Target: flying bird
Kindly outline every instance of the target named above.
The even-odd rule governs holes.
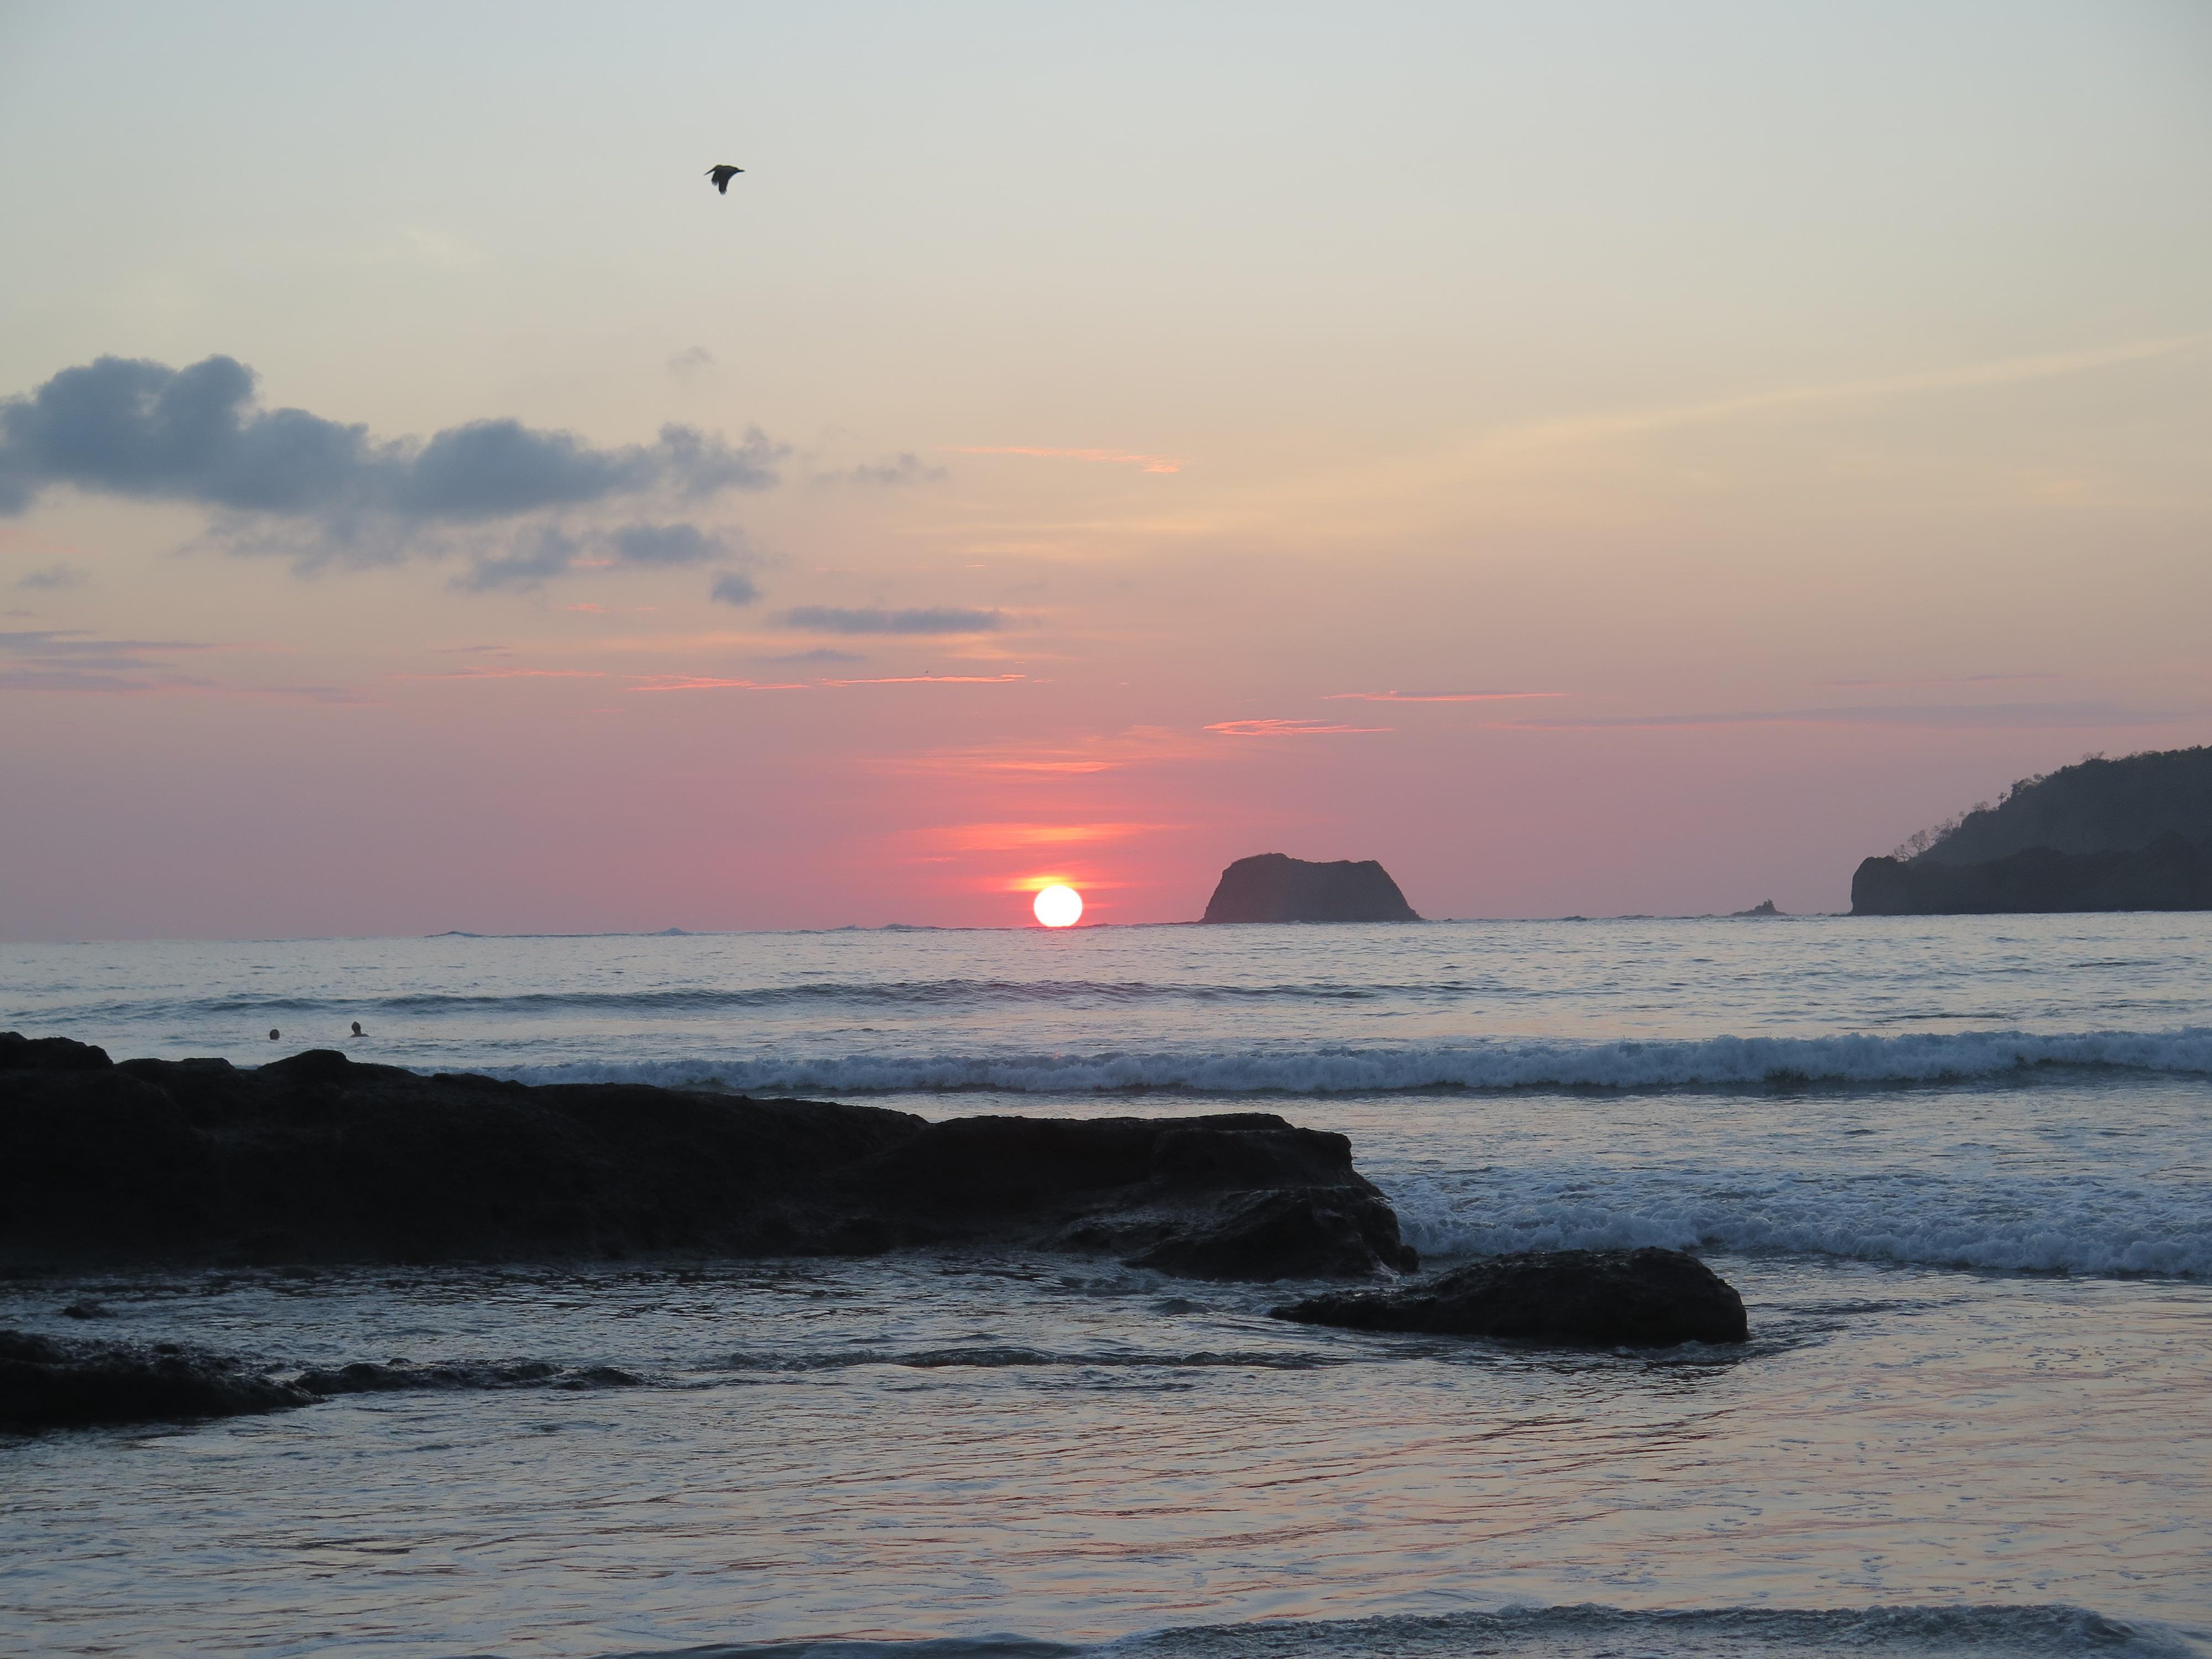
[[[720,193],[726,195],[728,183],[732,177],[744,171],[740,167],[726,164],[714,167],[708,171],[706,176],[709,178]]]

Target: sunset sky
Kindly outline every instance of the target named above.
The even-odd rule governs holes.
[[[1842,909],[1859,858],[2083,753],[2212,743],[2212,9],[2195,0],[1792,4],[654,6],[0,5],[0,939],[1029,923],[1033,890],[1066,880],[1101,923],[1195,918],[1223,865],[1249,853],[1381,859],[1427,916]]]

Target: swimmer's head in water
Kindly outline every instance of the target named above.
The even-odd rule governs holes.
[[[278,1040],[280,1034],[278,1029],[273,1028],[269,1031],[269,1040],[273,1041]]]
[[[351,1024],[351,1034],[356,1037],[364,1035],[362,1027],[360,1022],[356,1021]]]

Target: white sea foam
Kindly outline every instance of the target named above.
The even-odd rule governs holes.
[[[677,1086],[704,1083],[747,1092],[851,1094],[969,1091],[1059,1095],[1164,1090],[1204,1094],[1349,1094],[1449,1090],[1738,1088],[1796,1084],[1876,1085],[2021,1076],[2058,1066],[2158,1073],[2212,1074],[2212,1027],[2039,1036],[2015,1031],[1805,1037],[1717,1037],[1699,1041],[1577,1041],[1503,1038],[1415,1045],[1271,1047],[1239,1052],[1194,1048],[1021,1054],[900,1053],[567,1063],[495,1067],[496,1074],[529,1082],[636,1081]]]
[[[1522,1249],[1650,1245],[1990,1271],[2212,1279],[2212,1194],[2172,1176],[2158,1117],[2130,1106],[2124,1132],[2076,1121],[2075,1105],[2048,1119],[2033,1103],[1975,1109],[1960,1122],[1938,1106],[1903,1114],[1801,1098],[1776,1120],[1746,1091],[1834,1089],[1833,1099],[1950,1079],[2001,1089],[2072,1066],[2082,1077],[2200,1076],[2212,1067],[2212,1030],[2040,1036],[2010,1033],[1586,1043],[1531,1040],[1377,1048],[1030,1056],[921,1055],[551,1066],[509,1073],[530,1081],[635,1080],[844,1098],[878,1092],[969,1091],[1019,1108],[1024,1100],[1107,1103],[1150,1090],[1193,1098],[1189,1110],[1267,1094],[1354,1099],[1306,1115],[1352,1112],[1360,1167],[1386,1188],[1416,1249],[1440,1259]],[[1412,1095],[1545,1089],[1704,1094],[1707,1098],[1644,1109],[1590,1139],[1589,1109],[1547,1102],[1420,1105]],[[1397,1093],[1402,1105],[1357,1101]],[[2161,1109],[2191,1118],[2185,1101]]]
[[[1408,1240],[1425,1258],[1452,1258],[1531,1249],[1663,1247],[1740,1254],[1783,1254],[1987,1271],[2212,1279],[2212,1197],[2180,1187],[2152,1194],[2089,1182],[2051,1185],[1987,1180],[1948,1186],[1916,1175],[1872,1169],[1845,1180],[1723,1169],[1703,1176],[1678,1171],[1556,1174],[1495,1172],[1481,1183],[1446,1186],[1431,1178],[1386,1176],[1383,1182]]]
[[[631,1659],[1460,1659],[1469,1654],[1546,1656],[1546,1659],[1610,1659],[1626,1652],[1662,1659],[1769,1659],[1778,1654],[1892,1655],[1902,1659],[1981,1654],[2026,1656],[2111,1654],[2117,1659],[2183,1659],[2201,1651],[2178,1631],[2148,1623],[2129,1624],[2067,1606],[1962,1605],[1822,1609],[1726,1607],[1642,1612],[1585,1604],[1347,1620],[1274,1620],[1182,1626],[1085,1648],[1006,1634],[912,1641],[825,1640],[720,1645],[631,1656]]]
[[[1732,1607],[1645,1612],[1584,1604],[1368,1619],[1200,1626],[1123,1639],[1101,1651],[1135,1659],[1444,1659],[1473,1654],[1545,1656],[1545,1659],[1614,1659],[1626,1653],[1664,1659],[1771,1659],[1777,1655],[1838,1653],[1927,1656],[1971,1654],[2072,1656],[2094,1653],[2177,1659],[2197,1651],[2177,1632],[2156,1626],[2128,1624],[2074,1607],[2021,1605],[1913,1606],[1822,1609]]]

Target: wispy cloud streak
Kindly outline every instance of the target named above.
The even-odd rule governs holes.
[[[1466,703],[1553,698],[1567,695],[1553,691],[1483,691],[1432,693],[1416,693],[1392,690],[1381,692],[1351,692],[1325,695],[1321,701],[1355,701],[1392,703]]]
[[[1543,421],[1499,429],[1486,435],[1489,441],[1506,444],[1566,442],[1653,431],[1723,420],[1766,410],[1867,400],[1922,392],[2021,384],[2186,355],[2212,344],[2212,331],[2109,347],[2017,357],[1913,374],[1789,387],[1659,408]]]
[[[1134,465],[1149,473],[1172,474],[1179,471],[1182,463],[1174,459],[1113,450],[1093,448],[1061,448],[1018,446],[950,446],[950,453],[983,455],[999,455],[1074,460],[1089,463]]]
[[[1018,672],[988,676],[930,675],[824,679],[807,682],[760,682],[747,678],[686,676],[654,676],[626,689],[635,691],[677,691],[730,690],[785,691],[908,684],[950,685],[998,684],[1025,680],[1030,677]]]
[[[1208,732],[1232,737],[1295,737],[1385,732],[1395,728],[1360,726],[1309,720],[1290,719],[1257,719],[1208,724],[1203,729]]]
[[[2021,730],[2154,726],[2199,716],[2192,711],[2138,709],[2104,702],[2021,704],[1882,705],[1771,710],[1677,713],[1487,722],[1494,728],[1540,731],[1740,727],[1762,726],[1855,726]]]
[[[869,607],[854,608],[812,605],[794,608],[781,617],[780,625],[792,630],[846,635],[948,635],[998,631],[1005,625],[1004,613],[993,610],[948,607],[888,608]]]

